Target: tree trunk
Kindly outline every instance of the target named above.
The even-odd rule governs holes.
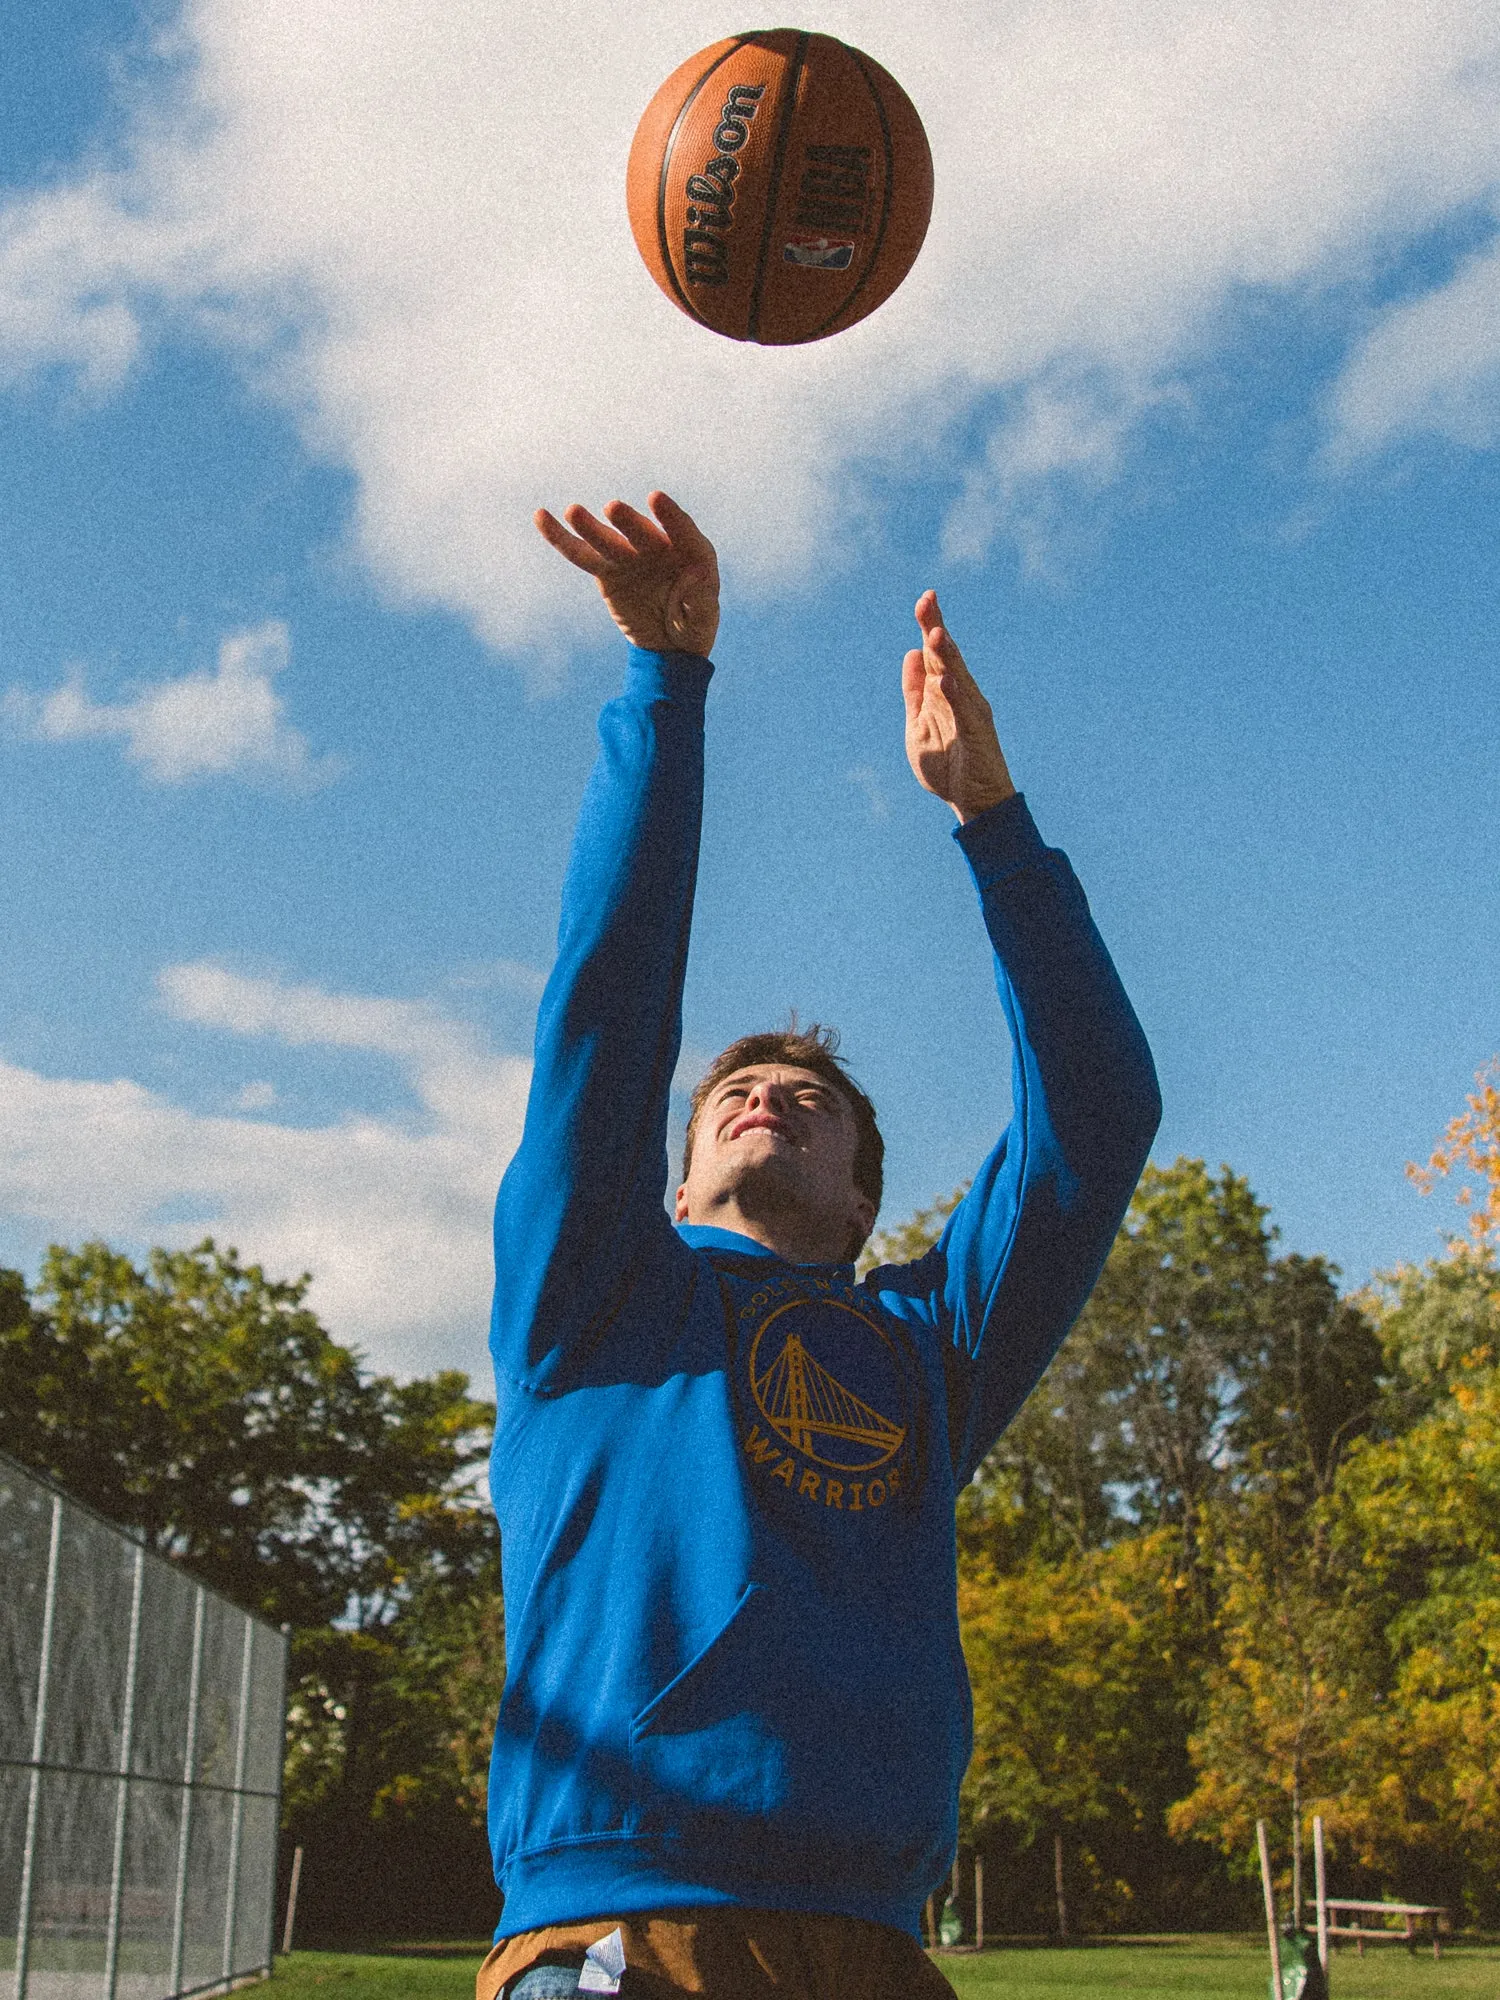
[[[1068,1935],[1067,1910],[1065,1892],[1063,1856],[1063,1833],[1059,1828],[1054,1835],[1054,1873],[1060,1938],[1066,1939]]]

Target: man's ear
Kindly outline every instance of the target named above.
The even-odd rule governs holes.
[[[861,1194],[857,1199],[854,1211],[854,1221],[861,1234],[861,1240],[867,1240],[874,1226],[877,1212],[875,1205],[867,1196]]]
[[[678,1223],[686,1221],[688,1216],[687,1189],[685,1182],[677,1187],[674,1199],[674,1220]]]

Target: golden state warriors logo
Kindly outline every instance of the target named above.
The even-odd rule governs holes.
[[[889,1351],[891,1384],[900,1403],[901,1370],[892,1344],[876,1320],[842,1302],[797,1300],[777,1308],[757,1329],[750,1355],[751,1390],[764,1419],[789,1446],[820,1465],[845,1472],[872,1471],[892,1458],[906,1439],[906,1427],[863,1398],[820,1362],[808,1343],[808,1336],[838,1350],[837,1362],[846,1368],[862,1362],[861,1375],[869,1374],[869,1356],[859,1350],[875,1343]],[[806,1322],[816,1319],[816,1330]]]
[[[815,1279],[812,1286],[775,1284],[759,1287],[739,1309],[739,1324],[749,1337],[746,1358],[750,1392],[759,1418],[744,1441],[748,1458],[767,1475],[819,1507],[854,1513],[880,1508],[903,1485],[902,1452],[910,1432],[913,1367],[895,1332],[859,1305],[846,1289]]]

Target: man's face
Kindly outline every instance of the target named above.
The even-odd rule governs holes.
[[[739,1227],[730,1210],[821,1246],[806,1256],[841,1260],[854,1233],[866,1234],[874,1221],[873,1203],[855,1185],[853,1169],[859,1134],[853,1107],[842,1091],[811,1070],[781,1063],[749,1065],[720,1081],[699,1112],[688,1176],[676,1195],[676,1220]]]

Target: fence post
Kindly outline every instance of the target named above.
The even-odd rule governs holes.
[[[34,1714],[33,1737],[21,1879],[19,1888],[14,2000],[25,2000],[29,1967],[30,1923],[34,1878],[35,1851],[40,1802],[41,1764],[45,1743],[48,1686],[55,1619],[62,1519],[62,1500],[55,1492],[52,1498],[49,1549]]]
[[[275,1824],[279,1827],[285,1758],[288,1686],[290,1663],[290,1626],[284,1622],[280,1628],[280,1652],[278,1708],[281,1730],[276,1759]],[[275,1946],[275,1894],[276,1847],[274,1839],[271,1859],[272,1875],[272,1890],[267,1900],[267,1931],[265,1949],[266,1977],[274,1966]],[[295,1906],[296,1884],[300,1877],[300,1846],[294,1855],[292,1892],[289,1908],[285,1950],[290,1952],[291,1918]]]
[[[222,1965],[222,1978],[227,1987],[233,1976],[234,1937],[238,1898],[239,1858],[242,1835],[245,1768],[248,1750],[248,1712],[251,1681],[254,1623],[249,1614],[245,1614],[234,1781]]]
[[[293,1948],[294,1926],[303,1860],[303,1848],[300,1844],[295,1847],[290,1879],[282,1946],[282,1955],[289,1955]]]
[[[1277,2000],[1281,2000],[1282,1992],[1281,1967],[1277,1921],[1268,1844],[1264,1819],[1257,1819],[1257,1839],[1272,1966],[1273,1990]]]
[[[104,2000],[115,2000],[118,1966],[128,1812],[144,1570],[144,1548],[138,1541],[135,1547],[119,1765],[104,1977]]]
[[[985,1922],[983,1862],[981,1852],[976,1849],[974,1861],[975,1901],[975,1949],[982,1950],[984,1946]]]
[[[189,1849],[193,1811],[206,1603],[206,1592],[202,1584],[196,1586],[186,1734],[183,1762],[183,1795],[179,1834],[169,1986],[173,1996],[182,1991],[185,1948],[185,1918]]]

